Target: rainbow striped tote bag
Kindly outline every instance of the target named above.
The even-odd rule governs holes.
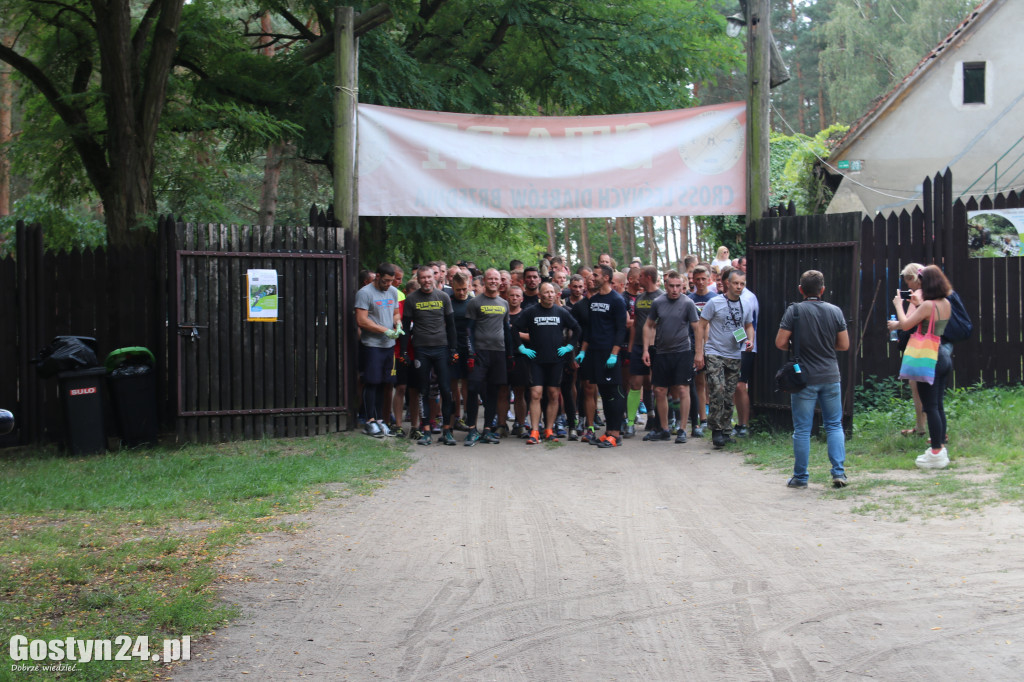
[[[918,330],[911,335],[904,353],[899,374],[900,379],[924,382],[930,385],[934,383],[935,372],[940,344],[940,338],[934,334],[935,310],[933,305],[932,314],[930,318],[927,333],[921,333],[923,322],[919,325]]]

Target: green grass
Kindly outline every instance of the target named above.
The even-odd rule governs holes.
[[[405,445],[353,436],[327,436],[311,439],[271,440],[169,449],[132,450],[91,457],[66,457],[51,449],[10,453],[0,461],[0,641],[5,645],[0,680],[23,679],[27,674],[11,670],[8,643],[15,634],[34,639],[112,639],[119,635],[148,636],[154,650],[161,650],[163,638],[200,637],[236,615],[233,609],[220,603],[211,586],[217,578],[216,561],[255,534],[293,527],[280,518],[337,495],[367,494],[409,466]],[[137,661],[79,663],[75,672],[64,674],[77,680],[153,679],[164,669],[156,663]],[[54,679],[59,673],[37,673],[32,679]]]
[[[914,426],[913,406],[908,393],[904,399],[898,394],[882,395],[893,387],[888,385],[865,398],[871,409],[855,413],[853,436],[846,444],[846,468],[852,484],[840,490],[831,490],[824,431],[811,441],[811,482],[826,486],[825,496],[856,501],[853,512],[902,518],[952,515],[1001,502],[1021,503],[1024,496],[1024,387],[986,389],[977,387],[949,390],[945,400],[949,437],[950,467],[940,471],[920,471],[913,461],[928,447],[926,438],[900,435],[900,430]],[[792,434],[761,426],[741,446],[751,464],[787,475],[792,471]]]

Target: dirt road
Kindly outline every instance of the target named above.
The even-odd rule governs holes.
[[[849,513],[850,503],[823,497],[820,486],[799,492],[785,487],[785,477],[744,466],[738,454],[710,451],[705,440],[682,445],[633,441],[620,448],[604,450],[571,442],[558,448],[509,442],[496,446],[415,448],[419,461],[403,476],[371,496],[330,502],[298,519],[311,525],[299,534],[267,538],[241,550],[223,570],[252,580],[228,582],[223,597],[244,609],[240,621],[193,646],[193,661],[175,671],[174,680],[581,680],[1020,680],[1024,660],[1024,512],[1008,504],[958,519],[894,522]]]

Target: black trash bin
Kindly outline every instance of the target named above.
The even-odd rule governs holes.
[[[129,447],[147,444],[155,445],[158,441],[159,416],[157,398],[157,387],[154,355],[145,347],[129,347],[111,351],[105,362],[107,371],[115,425],[122,444]]]
[[[105,451],[107,446],[104,413],[104,387],[106,371],[102,366],[61,372],[57,376],[65,420],[67,449],[75,455],[101,453]]]

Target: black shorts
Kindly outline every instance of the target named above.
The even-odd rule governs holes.
[[[580,369],[580,375],[583,380],[599,385],[621,385],[622,380],[621,359],[609,369],[607,365],[607,361],[611,353],[611,349],[605,350],[587,350]]]
[[[545,363],[532,362],[532,374],[530,386],[560,387],[563,379],[563,370],[564,364],[561,360],[557,362]]]
[[[460,348],[458,352],[459,356],[459,360],[455,364],[450,366],[449,371],[449,379],[452,381],[466,379],[470,378],[470,371],[468,367],[469,353],[467,348]]]
[[[644,364],[643,359],[643,355],[644,349],[642,345],[634,345],[630,352],[629,361],[629,366],[628,371],[631,376],[647,376],[651,374],[651,368]],[[650,353],[653,367],[654,349],[652,346]]]
[[[408,366],[404,363],[400,362],[396,357],[395,361],[394,384],[397,386],[404,386],[408,384],[409,371]]]
[[[752,351],[742,351],[741,356],[741,365],[738,383],[744,383],[749,384],[752,377],[755,361],[756,353]]]
[[[516,354],[513,359],[507,361],[508,373],[507,372],[508,385],[513,386],[527,386],[531,384],[532,376],[531,363],[529,359],[522,355]]]
[[[395,363],[394,352],[394,347],[385,348],[373,347],[360,344],[360,358],[362,362],[362,373],[364,383],[371,384],[394,383],[394,367]]]
[[[652,357],[652,384],[657,387],[670,387],[680,385],[688,385],[694,377],[694,353],[692,350],[673,353],[662,353]]]
[[[470,384],[505,386],[508,382],[507,369],[507,359],[504,351],[488,350],[478,350],[474,357],[474,367],[469,376]]]

